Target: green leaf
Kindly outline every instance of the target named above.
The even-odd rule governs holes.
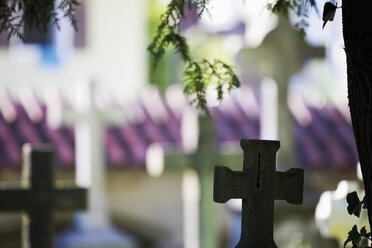
[[[346,199],[348,204],[347,210],[350,215],[354,214],[355,216],[359,217],[360,215],[361,210],[362,202],[361,203],[357,194],[355,191],[348,194]]]
[[[330,2],[326,2],[324,6],[323,13],[323,18],[322,18],[324,22],[322,28],[324,29],[325,26],[328,21],[333,21],[335,14],[335,13],[337,9],[337,3],[335,6],[334,4]]]

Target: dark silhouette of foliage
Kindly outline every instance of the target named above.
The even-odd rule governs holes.
[[[322,18],[324,22],[322,28],[324,29],[325,26],[328,21],[333,21],[337,8],[337,2],[335,6],[334,4],[330,2],[326,2],[324,6],[323,12],[323,16]]]
[[[75,8],[78,4],[78,0],[62,0],[57,6],[55,0],[0,0],[0,32],[8,32],[8,38],[15,36],[23,39],[23,29],[31,30],[36,29],[45,33],[50,22],[54,24],[59,28],[59,20],[62,18],[68,18],[72,26],[76,29],[76,21],[74,17]],[[59,9],[62,14],[61,16],[58,11]]]
[[[346,241],[344,243],[343,247],[346,247],[347,244],[350,243],[352,244],[352,248],[360,248],[358,247],[367,248],[371,246],[366,246],[360,242],[364,239],[372,240],[371,239],[372,235],[372,231],[367,233],[366,228],[364,225],[358,232],[358,228],[355,224],[350,231],[348,233],[348,237]],[[366,202],[365,196],[362,201],[360,201],[356,191],[352,192],[347,195],[347,199],[348,205],[347,210],[350,215],[354,215],[358,217],[359,219],[361,208],[367,209]]]
[[[366,205],[366,201],[365,198],[361,201],[360,201],[356,191],[353,192],[348,194],[347,197],[347,201],[348,205],[347,210],[350,215],[354,215],[358,217],[360,216],[361,208],[366,208],[365,203]]]

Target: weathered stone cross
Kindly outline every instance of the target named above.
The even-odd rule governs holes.
[[[241,146],[244,152],[244,158],[243,171],[239,172],[233,171],[226,167],[216,165],[214,175],[214,202],[223,203],[233,198],[242,198],[242,227],[240,240],[236,247],[239,248],[276,248],[273,238],[274,200],[285,200],[290,203],[295,204],[302,204],[303,196],[303,184],[304,174],[303,169],[295,168],[290,169],[286,172],[276,172],[276,153],[280,146],[280,141],[248,140],[241,140]]]
[[[57,189],[54,184],[54,165],[53,167],[54,157],[52,147],[46,146],[33,149],[28,145],[25,145],[23,149],[24,155],[24,162],[22,174],[21,188],[16,188],[2,187],[0,190],[0,211],[25,211],[27,215],[22,215],[22,248],[51,248],[53,238],[52,213],[53,209],[64,210],[82,209],[86,208],[86,189],[74,187]]]

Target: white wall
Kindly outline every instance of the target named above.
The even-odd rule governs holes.
[[[18,95],[18,89],[23,85],[35,87],[39,93],[48,86],[53,84],[64,90],[69,90],[78,77],[82,75],[93,79],[116,91],[139,90],[147,80],[146,57],[146,31],[145,0],[86,0],[86,48],[73,50],[67,57],[60,66],[53,66],[49,68],[42,67],[38,60],[38,49],[27,47],[26,50],[18,51],[15,56],[14,49],[0,48],[0,68],[1,74],[0,87],[7,87],[13,95]]]

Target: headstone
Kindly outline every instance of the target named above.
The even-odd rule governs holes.
[[[53,233],[52,212],[54,209],[59,210],[67,210],[82,209],[86,208],[86,189],[74,187],[56,188],[54,182],[54,158],[53,149],[49,146],[41,146],[37,148],[31,148],[29,144],[23,147],[23,154],[24,164],[23,166],[21,188],[16,188],[2,187],[0,191],[0,211],[24,211],[22,218],[22,248],[51,248],[53,245]]]
[[[183,171],[183,184],[182,184],[184,212],[184,242],[185,248],[214,248],[218,246],[219,235],[217,225],[217,215],[216,206],[212,203],[213,181],[213,165],[219,161],[226,161],[234,163],[239,157],[235,155],[223,155],[219,153],[218,148],[217,136],[212,121],[205,117],[198,117],[196,112],[190,109],[186,109],[183,114],[181,127],[182,133],[183,151],[169,151],[165,154],[159,144],[152,145],[147,155],[147,165],[149,174],[155,174],[159,175],[164,169],[168,171]]]
[[[303,186],[304,174],[303,169],[296,168],[292,168],[285,172],[278,172],[275,170],[276,166],[276,154],[280,146],[280,141],[254,140],[241,140],[241,146],[244,152],[243,172],[232,171],[228,167],[216,166],[214,172],[214,187],[213,198],[215,202],[224,203],[233,198],[242,198],[242,222],[241,237],[239,242],[236,247],[239,248],[276,248],[273,238],[274,204],[274,200],[285,200],[290,203],[295,204],[302,204],[303,198]]]
[[[240,51],[239,59],[242,69],[256,67],[260,73],[264,76],[272,77],[278,84],[278,123],[279,127],[278,132],[283,147],[278,155],[278,159],[279,165],[290,165],[294,162],[292,129],[290,112],[288,108],[287,98],[288,94],[288,82],[293,74],[300,71],[306,61],[312,58],[324,56],[324,49],[311,47],[300,36],[290,25],[288,20],[280,17],[278,27],[269,33],[258,48],[245,48]]]
[[[106,247],[104,248],[116,247],[129,248],[136,247],[135,242],[132,237],[115,229],[110,223],[107,199],[106,200],[105,177],[104,137],[104,125],[122,123],[126,120],[122,109],[118,111],[113,110],[107,111],[102,111],[97,104],[97,85],[93,82],[82,81],[77,83],[75,102],[75,109],[63,110],[61,105],[56,104],[55,99],[48,100],[48,116],[49,122],[52,126],[57,127],[63,124],[75,124],[76,162],[76,183],[80,186],[89,187],[88,196],[88,207],[87,212],[77,214],[75,220],[75,226],[58,239],[57,244],[57,248],[94,247]]]

